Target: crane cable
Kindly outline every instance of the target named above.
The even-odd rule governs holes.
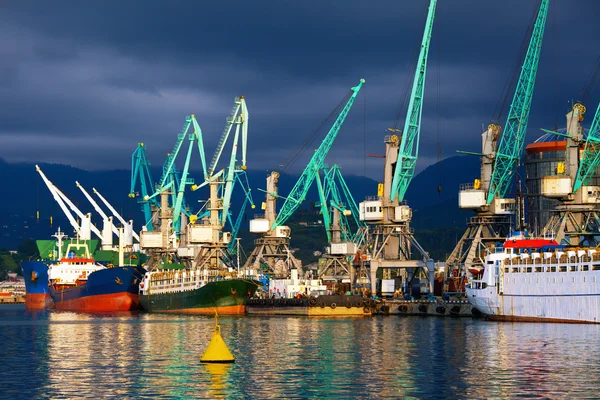
[[[437,88],[436,93],[436,122],[437,144],[437,153],[438,175],[438,185],[437,189],[438,193],[438,198],[441,198],[443,177],[443,168],[441,164],[442,158],[441,133],[440,118],[440,72],[441,67],[440,64],[441,55],[440,46],[440,39],[441,35],[438,33],[440,32],[439,21],[438,24],[436,46],[436,61],[437,65],[436,78],[436,84]]]
[[[541,0],[540,1],[539,6],[533,10],[531,18],[524,36],[517,56],[511,72],[506,81],[501,95],[492,115],[491,120],[493,122],[499,122],[502,116],[509,98],[512,92],[521,70],[521,66],[523,63],[529,44],[530,39],[532,34],[539,9],[541,6]]]
[[[552,12],[550,8],[549,12],[552,16],[551,22],[551,26],[554,34],[553,46],[554,54],[554,58],[553,63],[554,69],[553,73],[554,75],[553,80],[554,102],[555,119],[554,128],[555,131],[558,131],[558,113],[559,115],[558,106],[558,25],[556,22],[556,12]]]
[[[395,121],[393,127],[394,130],[398,128],[399,121],[401,116],[403,112],[406,112],[411,92],[410,87],[411,89],[414,79],[414,74],[408,73],[405,78],[402,87],[401,93],[403,93],[399,100],[396,115]],[[418,62],[420,54],[421,44],[422,43],[418,42],[418,47],[416,52],[414,51],[410,52],[413,54],[412,63],[407,65],[412,65],[416,66]],[[428,5],[424,3],[425,5],[424,14],[426,20],[428,13]],[[411,43],[417,43],[417,40],[411,40]]]
[[[588,100],[588,96],[596,91],[600,85],[600,55],[596,61],[593,68],[589,75],[584,86],[579,94],[580,102],[584,104]]]
[[[289,152],[287,157],[283,163],[280,172],[284,172],[288,167],[294,165],[297,160],[304,154],[309,147],[316,139],[324,126],[333,119],[339,115],[340,110],[347,102],[353,92],[350,90],[349,92],[326,118],[322,120],[312,132],[308,135],[306,137],[303,143]]]

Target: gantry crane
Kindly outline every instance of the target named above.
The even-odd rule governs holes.
[[[319,147],[314,153],[311,159],[285,201],[279,212],[276,212],[276,200],[279,196],[276,184],[280,173],[272,172],[267,178],[266,201],[264,207],[265,215],[257,217],[250,221],[250,232],[261,234],[261,237],[255,240],[255,248],[246,261],[243,269],[255,271],[256,276],[260,271],[266,272],[277,277],[289,277],[290,268],[294,268],[301,272],[301,264],[291,253],[289,248],[291,229],[285,224],[304,200],[338,134],[340,129],[358,94],[365,80],[361,79],[357,86],[351,88],[351,95]]]
[[[328,241],[326,252],[319,261],[318,276],[325,280],[347,281],[354,284],[356,279],[356,271],[353,262],[356,251],[361,246],[365,236],[367,226],[365,222],[360,220],[358,207],[342,175],[338,165],[323,166],[323,184],[319,173],[316,178],[320,201],[317,205],[320,209]],[[359,283],[365,283],[364,278],[368,279],[368,275],[362,274],[359,278]],[[349,217],[353,217],[351,222]]]
[[[231,261],[228,249],[231,238],[231,232],[223,232],[223,228],[228,218],[236,174],[241,173],[246,169],[246,149],[248,125],[248,112],[244,97],[240,96],[235,98],[231,114],[226,121],[226,125],[214,155],[207,168],[202,133],[194,115],[189,116],[173,150],[168,156],[163,168],[163,175],[154,193],[144,199],[148,201],[156,197],[160,198],[158,217],[160,230],[155,232],[142,231],[142,247],[148,249],[152,254],[149,266],[170,264],[164,260],[178,259],[188,268],[219,269]],[[188,212],[185,208],[184,195],[187,185],[193,191],[208,185],[211,196],[205,204],[206,210],[204,214]],[[198,184],[188,177],[194,143],[198,149],[202,166],[203,182]],[[235,130],[230,160],[226,168],[217,171],[216,166],[234,126]],[[180,178],[175,168],[175,161],[186,137],[190,140],[183,169]],[[242,142],[242,164],[238,165],[238,141]],[[193,132],[188,135],[189,128],[193,126]]]
[[[189,243],[202,245],[194,259],[194,266],[198,268],[222,269],[234,265],[229,250],[229,245],[233,240],[231,232],[224,232],[223,229],[230,213],[231,201],[236,174],[244,173],[246,169],[246,160],[249,114],[244,96],[234,98],[234,104],[229,115],[226,119],[226,124],[211,161],[205,172],[205,182],[200,185],[193,185],[191,190],[196,190],[205,184],[209,185],[210,195],[207,205],[209,213],[208,218],[201,220],[202,224],[190,224],[187,235]],[[235,128],[231,146],[231,154],[226,168],[217,171],[218,162],[234,126]],[[241,140],[241,153],[238,157],[238,148]],[[250,189],[240,185],[245,191]]]
[[[427,62],[437,0],[430,0],[426,22],[403,130],[400,138],[395,134],[401,132],[396,129],[390,129],[395,133],[385,137],[386,148],[383,185],[379,185],[377,197],[370,198],[360,203],[360,219],[370,224],[368,246],[363,247],[364,261],[369,263],[371,286],[371,291],[376,292],[376,276],[379,268],[383,268],[383,279],[392,279],[392,269],[396,270],[396,276],[402,278],[405,292],[423,274],[429,281],[430,292],[432,289],[434,261],[416,240],[410,227],[412,211],[404,201],[405,194],[414,175],[418,152],[424,90]],[[422,256],[422,260],[412,260],[412,247],[416,248]]]
[[[509,187],[514,179],[523,150],[531,103],[539,61],[544,31],[548,10],[549,0],[541,0],[538,12],[508,115],[505,129],[501,136],[499,146],[495,147],[501,131],[500,126],[491,123],[482,135],[482,153],[462,153],[473,154],[481,157],[481,176],[472,183],[461,185],[459,196],[459,208],[472,209],[478,214],[470,218],[467,229],[446,262],[447,274],[445,285],[445,292],[462,292],[467,278],[471,274],[476,274],[483,270],[483,261],[485,255],[496,242],[502,241],[510,234],[511,218],[515,211],[516,202],[514,198],[507,198]]]
[[[153,193],[143,197],[143,201],[148,202],[159,200],[158,217],[152,216],[152,221],[157,220],[158,230],[144,229],[141,234],[141,247],[148,250],[151,254],[148,263],[149,267],[161,262],[168,256],[176,256],[182,229],[181,225],[183,198],[186,186],[194,184],[194,180],[187,177],[193,149],[197,147],[204,168],[205,165],[204,150],[202,132],[193,114],[186,117],[184,126],[178,136],[172,152],[168,154],[163,167],[163,174]],[[176,171],[175,162],[187,137],[188,147],[182,175],[179,179]],[[191,127],[193,132],[188,133]],[[183,221],[185,227],[187,221]],[[184,212],[184,220],[186,215]]]
[[[567,115],[567,131],[564,135],[557,132],[545,131],[566,137],[565,161],[558,164],[556,175],[544,177],[542,181],[542,196],[559,200],[559,204],[553,211],[551,218],[543,229],[542,235],[554,237],[557,242],[571,246],[585,245],[595,247],[600,244],[600,186],[589,186],[592,177],[600,165],[600,103],[594,116],[587,136],[584,141],[584,131],[580,124],[586,109],[582,104],[576,103]]]

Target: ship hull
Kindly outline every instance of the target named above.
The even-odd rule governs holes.
[[[246,309],[246,301],[248,297],[253,295],[258,287],[258,283],[250,280],[231,279],[211,282],[197,289],[166,293],[153,293],[152,288],[140,294],[140,302],[143,309],[149,312],[157,312],[191,314],[212,315],[216,312],[223,315],[237,315],[244,314]]]
[[[139,285],[145,272],[145,268],[133,266],[102,269],[92,273],[85,284],[75,287],[55,290],[54,286],[49,285],[49,291],[56,309],[61,310],[94,312],[130,311],[140,309],[139,294]]]
[[[53,302],[49,292],[48,281],[48,266],[46,263],[39,261],[28,261],[20,263],[24,278],[26,294],[26,308],[31,309],[45,309],[53,307]]]
[[[586,271],[546,273],[505,273],[503,277],[505,281],[500,294],[495,285],[480,289],[468,287],[466,291],[467,297],[474,307],[491,320],[534,322],[591,323],[600,323],[600,287],[596,286],[595,282],[600,280],[600,271],[596,270]]]

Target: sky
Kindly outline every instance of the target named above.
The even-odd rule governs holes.
[[[366,175],[376,179],[382,174],[382,159],[363,156],[367,153],[383,154],[385,129],[395,125],[400,103],[400,127],[406,113],[406,82],[413,76],[429,0],[361,1],[288,1],[278,0],[209,2],[193,1],[106,1],[100,2],[3,0],[0,4],[0,157],[9,162],[62,163],[89,170],[130,169],[132,151],[143,141],[152,164],[160,167],[173,147],[187,115],[194,113],[202,129],[209,160],[237,95],[244,95],[249,109],[248,169],[269,171],[278,168],[363,77],[366,81],[326,161],[340,164],[345,174]],[[519,65],[518,53],[539,0],[438,0],[426,79],[418,171],[438,160],[456,155],[456,150],[479,151],[482,126],[489,124],[509,76]],[[600,0],[551,0],[528,130],[528,142],[543,134],[539,129],[563,125],[571,100],[577,100],[600,54]],[[586,129],[600,100],[598,90],[588,96]],[[313,151],[308,151],[286,171],[299,172],[304,168]],[[194,157],[192,168],[200,168],[199,157]],[[508,109],[499,122],[503,126]]]

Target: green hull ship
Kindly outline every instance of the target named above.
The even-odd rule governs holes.
[[[258,282],[246,279],[211,277],[202,274],[200,270],[183,270],[177,271],[167,270],[165,271],[155,271],[146,273],[144,280],[140,285],[140,302],[144,310],[151,312],[158,312],[212,315],[216,312],[230,315],[245,314],[246,300],[254,294],[258,287]]]

